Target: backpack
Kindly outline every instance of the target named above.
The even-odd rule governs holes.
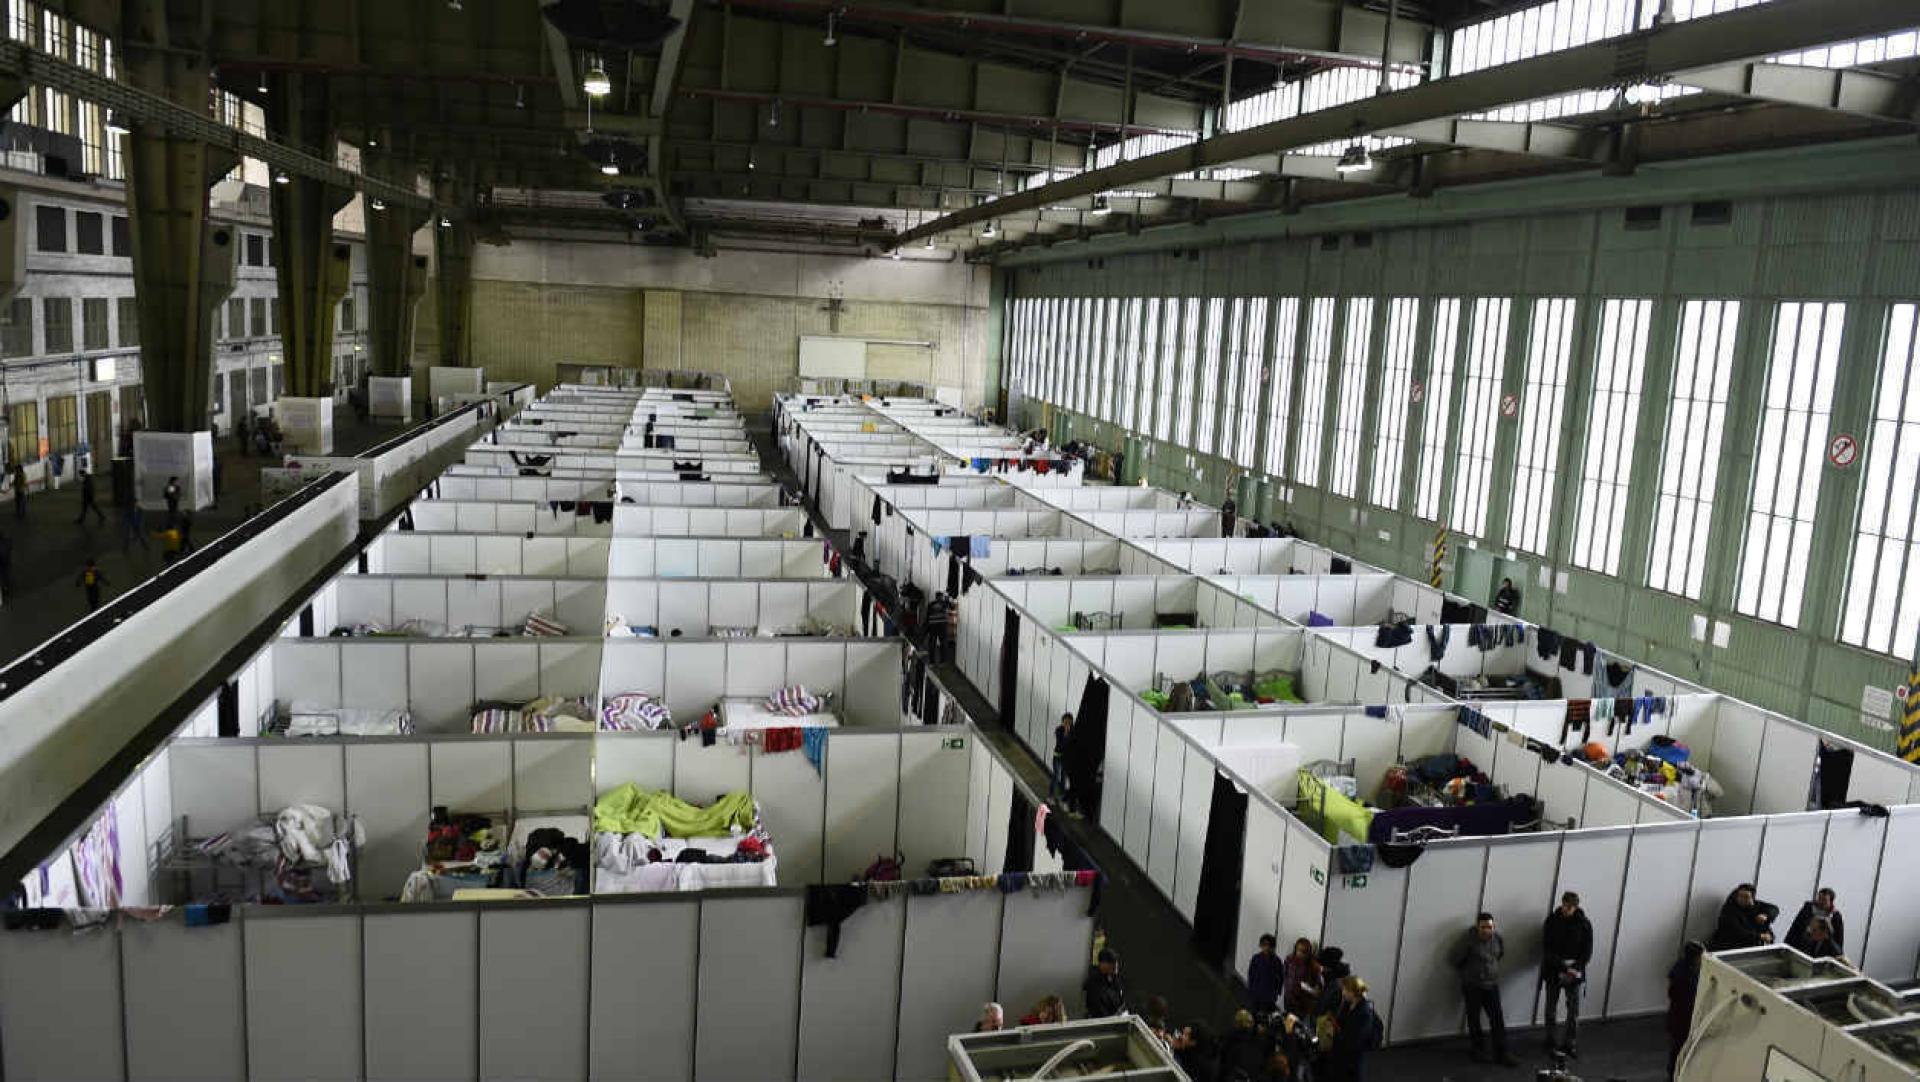
[[[902,871],[903,857],[897,853],[893,855],[880,855],[862,873],[861,880],[868,882],[898,881],[902,879]]]

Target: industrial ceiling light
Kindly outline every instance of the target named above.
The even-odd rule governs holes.
[[[1096,216],[1103,216],[1109,213],[1111,209],[1107,195],[1098,195],[1093,198],[1090,213]]]
[[[600,167],[600,171],[603,175],[612,176],[618,176],[620,173],[620,169],[617,163],[610,157],[608,161],[604,163]]]
[[[447,6],[450,11],[458,13],[463,11],[463,7],[462,0],[447,0]]]
[[[827,47],[834,47],[837,43],[835,32],[836,13],[830,10],[827,17],[826,33],[822,44]]]
[[[105,131],[111,135],[124,135],[129,134],[130,130],[117,111],[109,110],[106,115],[105,124]]]
[[[583,89],[589,96],[597,98],[607,96],[611,90],[611,81],[602,63],[598,58],[592,58],[583,81]]]
[[[439,226],[442,228],[451,228],[451,223],[450,218],[446,215],[442,214],[439,219]]]
[[[274,184],[283,185],[291,183],[291,176],[283,170],[276,170],[273,176]]]
[[[1367,149],[1363,143],[1357,141],[1347,146],[1336,164],[1336,172],[1343,175],[1371,170],[1374,164]]]
[[[386,203],[382,198],[375,196],[370,199],[369,205],[372,210],[377,212],[386,210]]]
[[[263,68],[258,74],[257,92],[263,95],[269,93],[266,74]]]
[[[994,238],[997,234],[996,224],[992,221],[988,221],[984,226],[980,234],[982,238],[989,239]]]
[[[526,88],[524,84],[516,84],[516,92],[515,109],[526,109]]]
[[[768,124],[769,128],[776,128],[779,126],[780,114],[780,103],[778,99],[774,99],[771,104]]]
[[[926,239],[924,247],[931,252],[935,247],[934,237],[930,235]]]
[[[900,247],[896,246],[891,249],[889,254],[891,259],[897,261],[902,258]]]

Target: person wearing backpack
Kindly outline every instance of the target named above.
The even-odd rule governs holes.
[[[1368,988],[1364,979],[1349,975],[1341,981],[1341,1003],[1336,1012],[1333,1038],[1326,1050],[1319,1078],[1324,1082],[1363,1082],[1365,1057],[1384,1043],[1384,1027],[1367,994]]]
[[[98,610],[102,602],[102,589],[107,583],[106,577],[93,557],[88,557],[75,583],[83,588],[87,602],[89,613]]]

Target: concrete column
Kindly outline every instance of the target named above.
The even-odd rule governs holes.
[[[299,398],[320,398],[331,394],[335,310],[350,284],[351,261],[348,246],[333,242],[333,216],[351,200],[352,191],[305,177],[276,178],[270,188],[274,236],[273,251],[281,310],[280,331],[285,357],[285,396]],[[337,135],[324,79],[302,74],[273,75],[265,111],[269,136],[331,158]]]
[[[238,164],[235,154],[209,144],[157,131],[135,121],[127,141],[127,196],[134,277],[141,332],[142,377],[146,392],[147,428],[164,432],[193,432],[208,428],[215,310],[233,286],[234,238],[229,229],[207,229],[208,187]],[[201,58],[166,46],[163,12],[150,4],[128,28],[123,59],[126,83],[194,110],[206,109],[210,73]]]
[[[436,317],[438,328],[439,366],[463,367],[472,365],[469,337],[472,291],[472,263],[473,233],[471,225],[465,218],[449,219],[447,226],[434,221]],[[471,192],[470,186],[456,181],[445,181],[437,185],[436,196],[441,205],[471,206],[472,199],[461,197]]]
[[[383,210],[367,209],[367,250],[369,289],[369,311],[368,322],[373,374],[384,377],[404,377],[410,375],[418,305],[425,291],[428,274],[428,258],[414,253],[414,238],[418,229],[428,221],[424,210],[387,204]],[[384,155],[366,162],[370,174],[411,187],[414,169]]]

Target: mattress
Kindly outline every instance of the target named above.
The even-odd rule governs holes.
[[[308,702],[294,701],[287,708],[288,723],[284,733],[289,737],[328,736],[390,736],[410,734],[413,730],[410,715],[405,709],[322,707]]]
[[[682,851],[696,848],[716,857],[732,856],[747,833],[684,838],[653,838],[641,833],[617,834],[604,832],[593,834],[594,865],[592,892],[598,894],[663,892],[777,886],[777,855],[760,819],[760,808],[755,803],[755,835],[768,849],[763,861],[744,863],[679,863],[675,860]],[[663,860],[648,862],[649,850],[658,849]]]
[[[738,731],[796,727],[809,728],[813,727],[830,728],[840,727],[841,723],[836,714],[830,712],[795,716],[775,712],[767,708],[764,698],[746,697],[730,697],[721,699],[721,725],[722,729]]]

